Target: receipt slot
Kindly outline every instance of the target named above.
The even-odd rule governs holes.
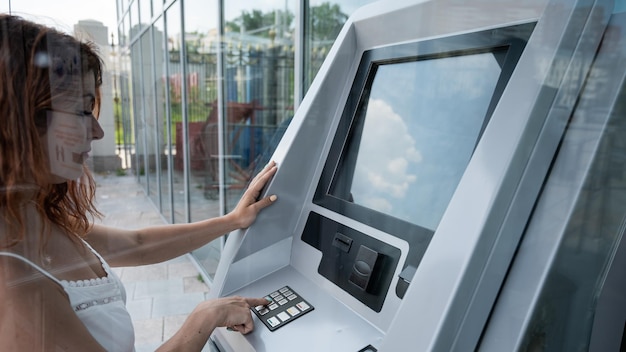
[[[625,18],[611,1],[470,1],[435,0],[431,1],[383,1],[363,7],[348,19],[272,157],[280,166],[266,193],[279,195],[279,201],[262,212],[250,229],[229,234],[211,291],[214,297],[234,295],[271,298],[270,305],[252,308],[255,330],[246,335],[220,328],[210,338],[220,351],[401,351],[524,350],[560,346],[562,350],[575,350],[621,339],[622,332],[605,328],[625,320],[621,310],[605,311],[593,322],[586,314],[596,308],[593,297],[611,297],[604,289],[620,287],[620,269],[613,266],[625,251],[618,251],[626,199],[619,185],[626,184],[626,145],[616,137],[624,134]]]

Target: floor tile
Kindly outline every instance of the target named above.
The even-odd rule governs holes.
[[[183,281],[181,277],[177,279],[165,280],[141,281],[135,283],[135,287],[133,299],[138,299],[152,297],[161,297],[171,295],[177,295],[183,294]]]
[[[174,315],[189,314],[198,304],[204,300],[204,295],[201,291],[197,293],[193,293],[176,295],[170,295],[158,296],[154,298],[153,304],[152,317],[156,318],[161,317]]]
[[[157,318],[133,321],[134,328],[135,332],[135,346],[149,344],[161,344],[163,340],[163,317]]]
[[[167,278],[167,265],[161,264],[155,265],[150,265],[134,267],[125,267],[122,274],[121,278],[122,282],[150,281],[155,280],[163,280]]]
[[[165,342],[172,337],[182,326],[186,319],[187,319],[188,315],[184,314],[185,315],[178,315],[168,316],[164,317],[164,321],[163,338]]]
[[[191,276],[195,276],[199,273],[196,267],[190,260],[186,262],[182,262],[168,263],[167,266],[168,273],[167,275],[169,279],[176,278],[187,277]]]
[[[200,280],[199,277],[199,273],[198,275],[189,277],[184,277],[183,280],[183,293],[202,292],[208,292],[209,288],[205,282]]]
[[[133,300],[128,300],[126,304],[127,309],[133,320],[145,320],[151,318],[153,301],[153,297],[147,297],[149,298]]]

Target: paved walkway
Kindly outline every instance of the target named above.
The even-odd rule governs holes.
[[[196,266],[188,254],[163,263],[136,267],[113,268],[120,277],[125,286],[127,295],[127,306],[133,320],[136,338],[135,344],[137,352],[153,351],[178,330],[188,315],[198,303],[205,299],[210,288],[202,281]],[[105,215],[101,222],[107,225],[126,228],[136,228],[165,223],[154,205],[137,182],[135,176],[118,176],[113,173],[94,175],[98,187],[96,193],[97,207]],[[209,351],[208,347],[204,350]]]

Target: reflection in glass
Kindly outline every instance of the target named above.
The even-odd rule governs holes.
[[[151,21],[152,15],[152,3],[151,5],[152,0],[135,0],[136,2],[139,1],[140,13],[140,18],[142,23],[146,25],[149,25]]]
[[[325,0],[312,0],[308,2],[309,6],[305,20],[305,45],[304,52],[309,54],[305,59],[304,76],[304,91],[306,91],[310,85],[327,55],[337,36],[350,15],[358,8],[376,0],[339,0],[332,2]]]
[[[500,71],[500,66],[492,53],[477,54],[384,65],[378,66],[369,95],[363,98],[363,112],[357,112],[357,126],[353,132],[356,136],[361,129],[360,138],[352,138],[341,170],[331,189],[331,194],[363,206],[421,226],[431,230],[435,230],[464,172],[478,140]]]
[[[184,137],[182,135],[182,128],[180,127],[183,120],[183,113],[181,97],[182,91],[182,67],[180,63],[181,25],[181,19],[180,2],[176,2],[165,12],[167,27],[167,56],[168,72],[167,83],[169,106],[169,114],[173,127],[171,132],[173,143],[176,147],[174,154],[174,166],[177,172],[175,172],[172,180],[173,208],[173,223],[183,223],[187,222],[185,192],[183,152]]]
[[[188,119],[187,127],[188,131],[190,160],[190,213],[191,221],[197,221],[219,215],[217,154],[218,140],[217,128],[218,124],[218,78],[217,63],[219,42],[217,1],[193,0],[185,2],[185,48],[186,60],[185,81],[187,89],[185,106]]]
[[[118,76],[121,101],[121,119],[123,131],[123,160],[125,160],[124,167],[131,168],[134,173],[136,170],[136,164],[135,145],[136,127],[134,123],[132,91],[132,75],[127,73],[131,72],[132,64],[131,54],[127,47],[130,34],[129,17],[128,13],[124,18],[119,31],[120,35],[118,39],[119,44],[118,48],[119,61],[115,62],[114,65],[119,65],[119,72]],[[118,69],[114,66],[114,70]]]
[[[137,175],[139,175],[139,180],[145,189],[147,189],[147,181],[145,175],[146,147],[145,134],[145,116],[142,101],[143,97],[141,75],[141,42],[138,41],[132,44],[130,52],[131,66],[131,77],[130,84],[132,92],[133,101],[132,108],[132,118],[135,128],[135,154],[133,160],[133,167]],[[131,29],[131,35],[136,35],[135,31]]]
[[[130,15],[126,14],[123,20],[122,25],[120,29],[121,36],[119,38],[119,43],[120,47],[126,46],[129,45],[130,41]]]
[[[131,5],[130,12],[131,19],[131,23],[130,24],[132,28],[136,29],[132,34],[131,38],[129,39],[133,40],[135,39],[134,36],[136,36],[139,32],[142,27],[140,23],[139,12],[139,3],[138,1],[134,1]]]
[[[224,174],[225,208],[227,212],[234,207],[241,196],[243,190],[259,165],[260,155],[272,153],[269,142],[280,124],[291,119],[293,114],[294,88],[294,50],[295,16],[294,11],[297,7],[297,0],[278,0],[270,1],[252,10],[242,10],[250,7],[248,1],[237,0],[224,3],[225,20],[224,49],[223,53],[225,88],[223,103],[225,107],[224,154]]]
[[[160,167],[156,170],[160,174],[159,178],[160,206],[161,213],[166,220],[171,223],[172,219],[171,212],[172,211],[171,176],[170,171],[173,164],[172,153],[171,128],[169,122],[170,117],[166,114],[168,110],[168,101],[166,80],[168,76],[165,62],[167,50],[164,46],[164,37],[163,16],[154,22],[153,33],[153,45],[155,65],[154,71],[156,75],[155,86],[157,117],[156,125],[160,162]]]
[[[187,90],[185,107],[187,112],[188,122],[190,157],[190,213],[191,221],[197,221],[220,216],[218,169],[217,165],[218,157],[218,53],[219,43],[218,20],[218,7],[217,0],[187,0],[185,4],[185,20],[186,80]],[[221,239],[217,239],[199,249],[192,251],[193,255],[209,277],[213,279],[221,254]]]
[[[156,172],[159,166],[158,156],[160,151],[159,150],[157,136],[157,123],[158,117],[155,110],[154,73],[154,67],[152,57],[152,47],[151,28],[140,36],[142,63],[141,67],[142,73],[142,93],[143,115],[140,119],[144,120],[145,128],[145,134],[144,138],[146,151],[145,150],[146,162],[145,168],[147,180],[147,194],[157,206],[159,203]]]

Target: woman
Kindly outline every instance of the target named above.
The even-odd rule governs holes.
[[[161,226],[129,231],[93,224],[92,220],[100,215],[94,205],[95,183],[84,165],[93,141],[104,137],[97,119],[102,81],[102,62],[93,47],[55,30],[12,16],[0,15],[0,303],[0,351],[74,350],[79,351],[133,351],[134,335],[130,317],[124,305],[124,287],[109,267],[144,265],[171,259],[197,248],[233,230],[250,226],[260,211],[277,199],[275,195],[257,201],[263,187],[277,170],[273,162],[255,177],[234,210],[227,215],[194,223]],[[162,346],[162,350],[201,350],[215,327],[226,326],[246,334],[254,328],[249,307],[268,303],[265,299],[230,297],[206,301],[198,305],[177,333]]]

